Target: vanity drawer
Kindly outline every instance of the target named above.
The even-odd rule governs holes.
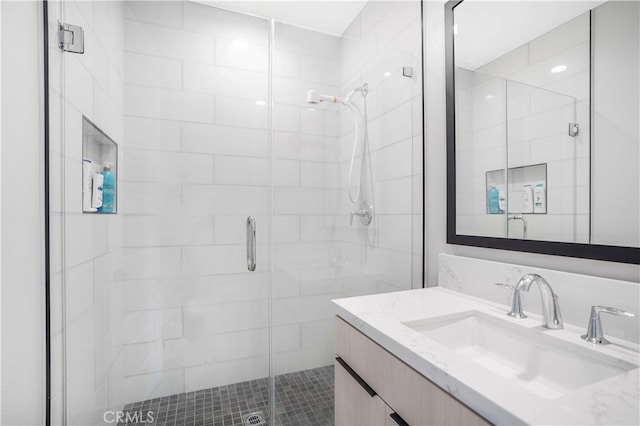
[[[386,403],[411,425],[488,425],[488,422],[420,374],[337,316],[336,325],[336,352],[365,382],[369,384]]]

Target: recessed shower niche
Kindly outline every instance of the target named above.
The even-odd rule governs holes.
[[[487,171],[485,175],[485,192],[487,196],[487,214],[504,214],[506,205],[508,214],[547,214],[547,203],[546,199],[547,185],[547,163],[529,165],[509,168],[505,177],[504,169]],[[499,203],[497,211],[490,206],[490,192],[493,186],[497,189]]]
[[[82,132],[82,156],[83,160],[82,177],[82,213],[113,214],[117,213],[117,168],[118,148],[117,143],[83,115]]]

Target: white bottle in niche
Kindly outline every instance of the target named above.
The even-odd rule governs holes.
[[[533,213],[534,209],[533,204],[533,188],[527,184],[523,186],[522,207],[522,213]]]
[[[546,213],[546,196],[545,187],[544,183],[537,183],[534,188],[534,213]]]
[[[92,207],[92,184],[93,166],[92,161],[87,159],[83,159],[83,190],[82,188],[83,211],[88,212],[94,212],[98,210]]]
[[[500,190],[499,193],[499,205],[500,213],[505,213],[507,209],[506,202],[505,192],[502,190]]]
[[[93,174],[92,179],[92,185],[93,183],[92,192],[92,202],[91,206],[95,209],[102,207],[103,183],[103,179],[104,179],[103,175],[98,173],[99,174]]]

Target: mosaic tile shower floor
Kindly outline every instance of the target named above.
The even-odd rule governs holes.
[[[127,404],[122,411],[130,413],[130,419],[137,414],[137,419],[149,419],[147,413],[152,412],[154,423],[142,423],[128,422],[127,425],[186,426],[244,426],[244,416],[260,410],[264,418],[264,425],[269,424],[268,412],[269,406],[269,380],[265,378],[255,380]],[[290,426],[315,425],[334,425],[334,366],[327,366],[276,376],[275,380],[276,394],[276,424]]]

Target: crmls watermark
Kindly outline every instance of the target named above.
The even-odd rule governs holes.
[[[121,411],[106,411],[103,415],[103,419],[105,423],[120,424],[132,424],[136,423],[141,424],[153,424],[155,421],[155,416],[153,411],[144,412],[142,411],[127,412]]]

